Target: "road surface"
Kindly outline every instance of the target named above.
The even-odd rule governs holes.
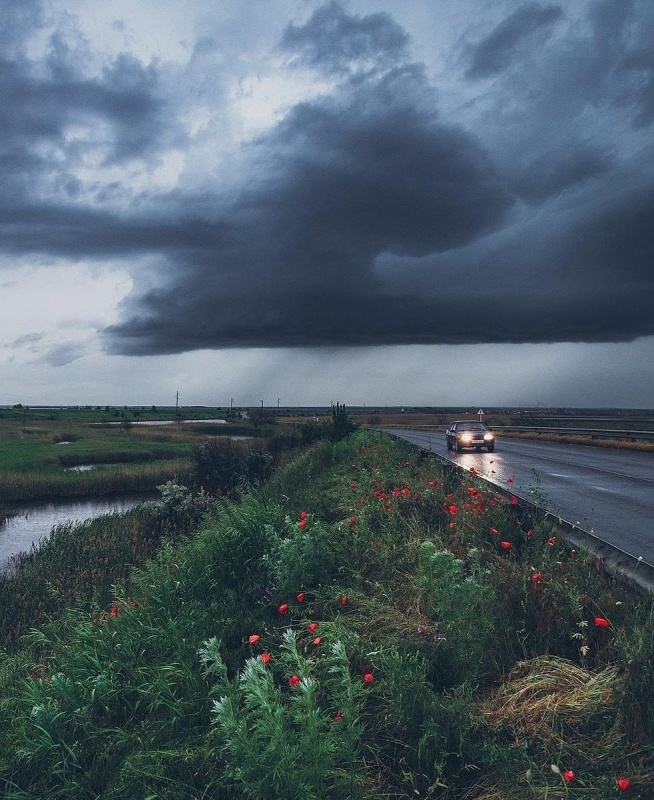
[[[494,453],[467,451],[459,453],[448,452],[444,433],[389,429],[390,433],[451,460],[465,469],[474,467],[481,476],[518,495],[533,500],[560,518],[593,534],[637,558],[641,557],[654,566],[654,454],[607,448],[498,438]]]

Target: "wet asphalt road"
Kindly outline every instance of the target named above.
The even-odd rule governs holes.
[[[491,480],[506,491],[533,500],[564,520],[590,532],[635,557],[654,565],[654,454],[576,445],[498,438],[494,453],[470,451],[460,453],[448,452],[444,433],[392,429],[388,432],[448,459],[467,469],[474,467],[481,477]]]

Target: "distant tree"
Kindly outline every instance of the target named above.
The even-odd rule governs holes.
[[[344,438],[354,431],[357,427],[356,423],[348,415],[345,404],[341,404],[337,402],[332,408],[332,424],[333,422],[332,438],[337,441]]]

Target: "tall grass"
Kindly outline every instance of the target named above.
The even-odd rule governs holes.
[[[45,469],[30,471],[0,471],[0,502],[14,502],[32,499],[52,499],[66,497],[94,495],[108,495],[135,492],[152,492],[159,485],[169,480],[187,481],[190,471],[190,460],[180,458],[147,463],[125,464],[97,467],[87,471],[67,471],[60,469]]]

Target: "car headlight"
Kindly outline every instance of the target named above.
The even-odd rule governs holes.
[[[489,433],[486,433],[484,436],[484,440],[487,441],[492,441],[494,438],[493,434]]]
[[[472,435],[468,433],[467,433],[460,435],[460,441],[464,443],[468,443],[472,441]]]

